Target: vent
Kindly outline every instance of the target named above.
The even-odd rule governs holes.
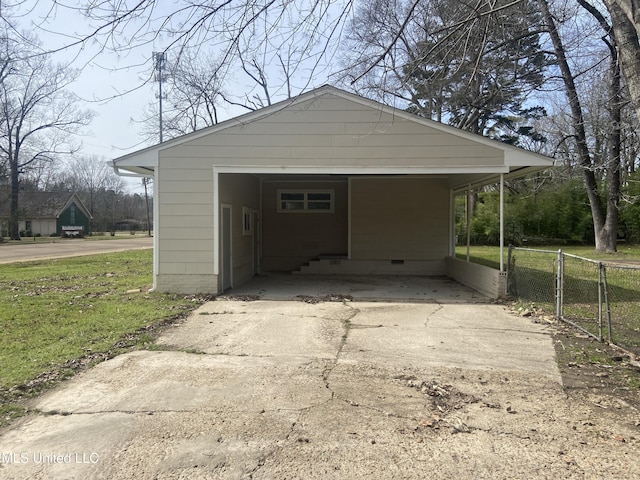
[[[404,264],[404,260],[391,260],[391,264],[394,265],[402,265]]]

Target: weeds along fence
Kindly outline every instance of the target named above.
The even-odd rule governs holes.
[[[540,250],[510,246],[508,252],[508,265],[507,288],[509,295],[525,301],[533,302],[545,309],[555,312],[556,317],[570,324],[600,341],[606,341],[640,356],[640,266],[625,265],[616,263],[596,261],[559,251]]]

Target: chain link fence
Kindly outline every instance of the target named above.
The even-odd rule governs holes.
[[[530,249],[510,246],[508,255],[508,292],[511,296],[527,301],[533,302],[545,310],[554,311],[557,317],[599,340],[609,342],[640,356],[640,267],[592,260],[558,251]]]

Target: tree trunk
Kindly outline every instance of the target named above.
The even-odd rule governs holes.
[[[621,92],[622,85],[621,72],[618,54],[614,44],[611,50],[611,77],[609,109],[613,127],[610,140],[611,144],[607,166],[608,189],[607,208],[607,216],[604,229],[606,240],[605,249],[607,253],[614,253],[617,249],[617,236],[619,216],[619,204],[621,192],[621,180],[622,118],[622,110],[623,100]]]
[[[571,111],[571,117],[579,162],[583,169],[586,190],[590,205],[593,221],[596,251],[601,252],[607,251],[608,241],[612,234],[605,229],[605,215],[599,193],[598,184],[593,167],[590,153],[588,147],[583,113],[572,73],[566,57],[565,49],[546,0],[540,0],[541,9],[545,19],[554,48],[563,80]]]
[[[19,172],[17,166],[14,167],[12,159],[11,162],[11,169],[10,173],[11,179],[10,212],[9,223],[9,238],[12,240],[20,240],[19,229],[19,215],[18,211],[19,189]]]
[[[606,4],[611,16],[611,20],[616,38],[620,59],[622,69],[630,96],[638,117],[640,119],[640,43],[639,39],[640,31],[640,0],[606,0]]]

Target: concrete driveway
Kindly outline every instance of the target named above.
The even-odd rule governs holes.
[[[630,429],[584,407],[569,404],[563,392],[549,332],[542,326],[508,312],[502,305],[490,303],[464,287],[442,279],[383,277],[357,278],[276,276],[261,279],[199,308],[186,321],[165,331],[154,349],[119,356],[77,376],[33,402],[34,411],[0,436],[0,479],[255,479],[594,478],[631,478],[640,474],[636,441],[617,442],[613,437]]]
[[[150,237],[138,237],[126,238],[107,240],[65,239],[59,239],[54,243],[34,243],[27,238],[23,239],[23,243],[19,244],[0,243],[0,264],[28,261],[51,258],[60,258],[131,250],[152,248],[154,240]]]

